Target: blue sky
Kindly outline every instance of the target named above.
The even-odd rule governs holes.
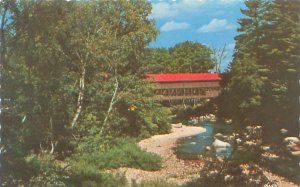
[[[209,47],[213,46],[217,49],[222,48],[226,43],[227,47],[227,57],[221,69],[224,70],[231,60],[235,43],[234,38],[237,34],[236,29],[238,28],[237,19],[243,17],[240,11],[240,8],[245,9],[243,0],[150,0],[153,7],[151,17],[155,19],[156,25],[160,33],[154,42],[149,45],[154,48],[165,47],[171,47],[178,43],[186,41],[197,41]]]

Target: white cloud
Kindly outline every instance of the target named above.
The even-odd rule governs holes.
[[[231,24],[225,19],[217,19],[215,18],[211,20],[208,24],[204,25],[197,30],[199,32],[205,33],[210,32],[217,32],[225,30],[233,29],[234,27],[235,26]]]
[[[188,23],[184,22],[177,22],[172,21],[165,23],[160,29],[161,31],[166,32],[176,30],[183,30],[188,28],[191,26]]]
[[[211,1],[209,0],[180,0],[176,1],[171,1],[164,2],[152,3],[152,16],[150,16],[157,19],[164,18],[173,17],[185,12],[195,11],[199,10],[199,9],[203,3],[204,4],[207,1]]]
[[[159,2],[161,3],[156,3],[151,6],[153,6],[152,13],[152,17],[155,18],[159,19],[160,18],[168,17],[172,17],[178,14],[180,12],[175,7],[168,3],[164,2]]]
[[[166,1],[161,1],[156,3],[152,3],[152,8],[153,6],[152,13],[152,17],[156,19],[173,17],[183,13],[198,11],[207,3],[220,4],[229,4],[243,1],[241,0],[171,0],[164,0]]]

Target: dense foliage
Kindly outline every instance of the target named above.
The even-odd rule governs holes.
[[[259,123],[271,128],[287,128],[293,133],[297,133],[299,106],[298,101],[299,91],[298,74],[299,76],[300,44],[300,20],[300,3],[296,0],[275,0],[271,1],[257,0],[245,1],[246,9],[241,11],[245,16],[237,21],[241,27],[237,30],[240,34],[235,38],[236,42],[234,57],[229,69],[224,75],[222,84],[223,88],[223,92],[219,99],[219,117],[226,118],[231,118],[235,121],[246,125],[252,123]]]
[[[182,43],[177,44],[173,47],[168,49],[164,48],[157,48],[159,49],[149,48],[146,52],[145,71],[149,73],[194,73],[207,72],[212,69],[213,69],[215,65],[212,59],[212,51],[207,47],[197,42],[186,41]]]
[[[29,185],[36,186],[60,185],[60,183],[73,183],[75,179],[80,177],[71,172],[81,163],[80,168],[92,173],[85,174],[94,179],[91,183],[100,182],[103,175],[100,170],[106,168],[113,168],[119,166],[131,166],[147,169],[159,169],[161,160],[155,155],[149,155],[140,150],[128,136],[140,138],[149,136],[157,133],[167,133],[170,129],[168,122],[168,111],[153,99],[153,86],[143,80],[143,75],[141,69],[145,48],[157,35],[153,21],[149,19],[151,5],[146,1],[68,1],[61,0],[46,1],[1,1],[0,7],[2,20],[6,20],[1,26],[1,57],[5,62],[1,60],[2,85],[1,96],[7,102],[3,104],[5,109],[1,115],[2,128],[1,132],[2,142],[5,151],[1,158],[1,183],[5,186]],[[117,140],[117,144],[105,144],[110,137],[123,137]],[[90,159],[102,160],[96,168]],[[88,144],[86,152],[78,152]],[[65,168],[60,162],[71,165]],[[129,156],[128,160],[123,159]],[[113,162],[104,162],[108,160]]]

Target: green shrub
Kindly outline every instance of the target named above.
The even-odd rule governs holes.
[[[127,98],[123,100],[118,104],[118,112],[121,114],[118,116],[123,116],[122,125],[115,126],[115,129],[121,132],[121,134],[127,135],[135,137],[139,137],[140,139],[150,137],[151,135],[167,133],[171,131],[170,118],[171,111],[166,107],[162,107],[159,103],[155,102],[152,98],[131,100],[133,98]]]
[[[145,170],[158,170],[161,168],[162,160],[158,155],[151,153],[146,152],[142,150],[136,143],[135,139],[129,138],[116,138],[107,142],[106,141],[106,145],[98,146],[100,145],[96,144],[94,149],[90,149],[92,145],[88,145],[88,149],[81,148],[72,158],[71,161],[75,166],[82,161],[86,166],[91,165],[95,166],[99,169],[106,169],[122,167],[130,167],[139,168]]]
[[[42,154],[40,155],[30,155],[25,158],[25,159],[27,163],[29,169],[30,167],[30,172],[32,175],[27,185],[27,186],[38,187],[42,186],[53,187],[67,187],[69,182],[69,177],[63,171],[61,167],[55,164],[54,160],[54,156],[50,154]]]
[[[87,187],[119,187],[117,186],[123,187],[127,186],[127,181],[124,175],[114,175],[106,173],[101,172],[97,166],[97,165],[92,164],[81,160],[80,161],[73,163],[71,166],[70,174],[72,183],[74,186]]]
[[[113,146],[107,150],[106,150],[100,154],[99,167],[102,168],[116,168],[126,166],[126,167],[130,167],[139,168],[145,170],[159,170],[161,167],[162,161],[160,157],[158,155],[151,153],[146,152],[142,150],[141,149],[136,143],[134,139],[128,138],[118,138],[111,142]]]
[[[83,143],[79,147],[77,151],[68,161],[70,165],[69,173],[71,180],[75,186],[113,186],[126,186],[127,182],[124,176],[116,175],[104,174],[102,170],[123,167],[130,167],[139,168],[145,170],[157,170],[161,168],[162,160],[157,154],[149,153],[144,151],[136,144],[136,140],[132,138],[116,138],[114,139],[110,139],[95,141],[95,140]]]

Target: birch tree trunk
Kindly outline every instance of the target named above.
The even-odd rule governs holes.
[[[80,114],[82,110],[82,105],[84,96],[85,84],[85,76],[86,72],[85,65],[83,65],[83,68],[80,80],[79,81],[79,90],[77,104],[77,109],[74,117],[71,124],[71,127],[73,130],[76,125]]]
[[[108,110],[106,115],[102,126],[100,132],[100,137],[102,134],[104,129],[106,128],[108,119],[111,111],[116,101],[116,97],[118,88],[118,80],[116,76],[115,81],[114,87],[115,86],[114,92],[112,96]]]

